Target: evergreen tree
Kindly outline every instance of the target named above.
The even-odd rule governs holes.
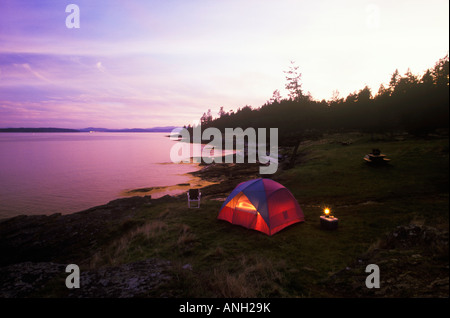
[[[271,104],[279,104],[281,100],[281,95],[278,89],[276,89],[273,93],[272,97],[271,98],[268,103]]]
[[[389,85],[389,89],[391,96],[394,92],[396,87],[397,86],[401,76],[400,76],[397,68],[392,75],[391,78]]]
[[[302,74],[298,72],[298,66],[296,66],[294,61],[291,61],[291,64],[288,71],[284,71],[285,75],[286,73],[286,78],[287,82],[285,86],[289,93],[289,98],[293,101],[299,101],[302,99],[303,95],[302,89],[301,87],[302,85],[300,81],[301,79]]]

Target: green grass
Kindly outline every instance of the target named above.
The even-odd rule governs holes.
[[[202,198],[201,209],[188,209],[185,201],[165,203],[143,208],[138,212],[131,229],[121,234],[92,259],[91,266],[95,268],[156,257],[170,260],[174,265],[171,271],[174,280],[147,296],[157,296],[162,290],[176,297],[319,297],[325,295],[318,284],[363,253],[385,233],[400,225],[415,221],[434,226],[448,226],[448,139],[389,141],[372,142],[368,136],[356,135],[333,135],[318,141],[305,143],[300,147],[301,161],[293,169],[282,171],[274,177],[291,190],[304,211],[306,222],[293,225],[270,237],[264,234],[217,220],[221,202]],[[387,167],[371,167],[364,163],[362,157],[373,148],[380,148],[392,161]],[[330,206],[335,216],[339,218],[339,229],[335,231],[325,231],[320,228],[319,219],[324,206]],[[344,139],[353,141],[350,145],[344,146],[337,142]],[[192,269],[183,268],[188,263]]]
[[[300,202],[329,200],[338,203],[346,204],[371,200],[381,200],[391,197],[399,197],[448,192],[448,139],[442,140],[416,140],[381,142],[371,142],[364,137],[348,146],[343,146],[336,143],[331,139],[328,143],[307,145],[300,149],[304,154],[306,161],[298,165],[283,176],[292,191]],[[391,160],[389,165],[378,167],[369,166],[361,159],[373,148],[380,148]]]

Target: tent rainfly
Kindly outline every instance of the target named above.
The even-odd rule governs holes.
[[[298,203],[289,190],[282,185],[270,179],[263,178],[242,182],[233,190],[223,204],[219,213],[218,219],[227,221],[233,224],[240,225],[250,229],[258,230],[268,235],[272,235],[288,226],[305,220],[304,215]]]

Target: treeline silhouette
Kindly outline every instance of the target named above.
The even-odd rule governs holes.
[[[375,95],[368,86],[350,94],[345,98],[340,98],[337,91],[333,92],[333,97],[329,100],[315,101],[310,94],[304,94],[301,88],[301,75],[293,62],[286,74],[286,88],[289,92],[289,97],[284,99],[280,95],[279,90],[275,91],[271,99],[260,107],[256,108],[245,106],[236,111],[224,112],[222,106],[218,117],[214,119],[210,110],[201,117],[202,130],[211,127],[216,127],[224,133],[225,128],[278,128],[280,145],[296,145],[298,141],[319,136],[324,133],[333,132],[358,131],[370,133],[381,133],[394,134],[400,132],[405,132],[417,136],[423,136],[441,128],[448,129],[449,107],[449,59],[448,54],[438,61],[422,75],[413,75],[409,69],[403,76],[399,74],[398,69],[394,72],[387,87],[382,84]],[[189,126],[185,127],[191,131],[193,127]]]

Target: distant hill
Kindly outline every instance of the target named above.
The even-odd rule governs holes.
[[[23,132],[25,133],[36,132],[78,132],[80,131],[75,129],[57,128],[0,128],[0,132]]]

